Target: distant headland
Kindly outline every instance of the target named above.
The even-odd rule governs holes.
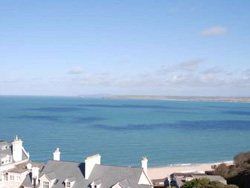
[[[102,98],[107,99],[123,99],[142,100],[155,100],[174,101],[203,101],[220,102],[235,102],[250,103],[250,97],[220,97],[214,96],[216,97],[198,96],[165,96],[147,95],[107,95],[102,97]]]

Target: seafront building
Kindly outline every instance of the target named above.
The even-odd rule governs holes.
[[[0,140],[0,188],[6,188],[10,187],[12,188],[19,187],[23,181],[26,177],[28,171],[25,167],[27,163],[28,165],[29,157],[29,153],[26,152],[23,146],[23,142],[20,138],[16,137],[12,143],[2,140]]]
[[[147,174],[147,165],[148,161],[146,157],[141,160],[142,167],[113,166],[103,165],[101,163],[101,156],[98,154],[85,158],[85,162],[69,162],[60,160],[60,150],[57,148],[53,154],[53,160],[49,160],[46,164],[31,162],[29,159],[29,155],[22,146],[22,140],[17,136],[11,144],[5,141],[0,141],[0,155],[2,164],[0,166],[0,188],[78,188],[149,188],[153,188],[152,183]]]
[[[170,175],[171,179],[172,184],[171,185],[176,187],[179,188],[186,182],[191,181],[195,179],[200,179],[205,178],[211,180],[209,181],[214,181],[219,182],[225,185],[227,185],[227,182],[223,177],[215,175],[209,175],[202,173],[174,173]]]
[[[187,173],[173,173],[168,177],[161,179],[157,179],[153,180],[153,184],[155,188],[164,188],[170,186],[178,188],[181,188],[186,182],[191,181],[195,179],[200,179],[205,178],[211,180],[209,181],[214,181],[219,182],[225,185],[227,185],[227,181],[222,177],[217,175],[208,175],[204,172],[205,173],[195,172],[191,172]]]

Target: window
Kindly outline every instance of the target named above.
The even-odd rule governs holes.
[[[12,175],[10,175],[10,180],[13,181],[14,181],[14,176]]]
[[[4,181],[8,181],[8,175],[6,173],[4,176]]]
[[[49,188],[49,182],[43,182],[43,188]]]
[[[71,188],[71,186],[70,182],[66,182],[66,188]]]
[[[13,157],[9,156],[9,161],[7,162],[11,163],[12,162],[12,158]]]

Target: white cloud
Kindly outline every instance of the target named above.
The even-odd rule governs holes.
[[[5,84],[13,84],[23,82],[26,80],[23,78],[16,78],[18,77],[14,78],[2,79],[0,79],[0,83]]]
[[[203,36],[216,36],[225,35],[226,33],[226,28],[224,27],[218,26],[214,26],[216,27],[212,27],[208,28],[201,32],[199,34]]]
[[[69,73],[72,74],[79,74],[83,73],[83,68],[81,67],[73,67]]]
[[[216,66],[218,67],[214,67],[208,68],[202,71],[203,74],[214,74],[225,73],[226,72],[223,68]]]
[[[191,60],[183,62],[180,63],[175,66],[169,66],[171,67],[166,66],[162,67],[162,68],[161,72],[165,73],[168,72],[185,71],[189,72],[193,72],[197,70],[204,61],[204,59],[193,59],[195,60]]]
[[[244,70],[243,73],[248,76],[250,76],[250,69],[246,69],[248,70]]]
[[[46,85],[54,86],[63,88],[65,86],[74,88],[80,91],[85,88],[90,88],[94,90],[99,88],[108,90],[112,89],[128,91],[135,90],[149,92],[177,89],[177,90],[184,91],[187,89],[191,91],[194,89],[195,93],[197,88],[201,89],[212,89],[220,91],[230,88],[232,89],[244,89],[250,87],[250,70],[246,69],[238,73],[228,74],[228,69],[217,66],[214,67],[206,65],[206,68],[202,66],[204,60],[200,59],[198,59],[180,63],[175,66],[169,67],[163,70],[168,70],[167,74],[160,74],[155,71],[145,72],[139,72],[134,74],[114,75],[109,73],[89,72],[75,76],[54,77],[36,78],[26,81],[35,86],[38,85],[42,87]],[[2,81],[0,79],[0,83],[10,83],[20,81],[16,79],[9,79]],[[73,72],[83,72],[77,70]]]

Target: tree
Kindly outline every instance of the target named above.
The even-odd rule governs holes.
[[[238,188],[237,186],[233,185],[225,185],[219,182],[211,181],[209,179],[205,178],[200,178],[202,179],[195,179],[191,181],[186,182],[181,188]]]
[[[217,167],[214,172],[214,174],[222,176],[226,179],[229,184],[234,184],[241,188],[250,188],[250,152],[244,152],[246,153],[241,153],[237,154],[234,158],[234,165],[231,165],[229,166],[225,164],[222,164]]]

